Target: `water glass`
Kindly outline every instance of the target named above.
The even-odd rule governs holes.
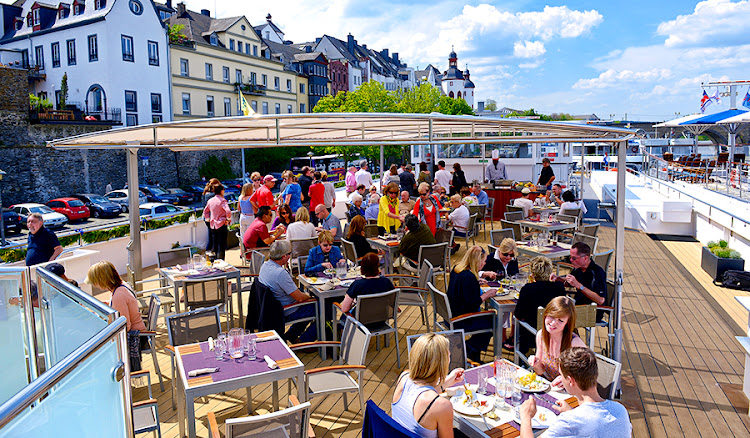
[[[481,394],[486,395],[487,391],[487,385],[488,371],[485,367],[478,370],[478,384],[477,393]]]
[[[248,359],[253,360],[257,359],[257,347],[256,340],[257,339],[253,338],[249,340],[248,349]]]
[[[342,259],[337,262],[336,267],[336,275],[339,279],[343,279],[347,277],[348,268],[347,263],[345,259]]]
[[[217,338],[215,345],[215,352],[216,360],[222,360],[223,356],[226,351],[226,333],[220,333]]]
[[[239,328],[234,328],[229,331],[227,338],[227,347],[230,357],[235,358],[240,358],[244,353],[242,345],[242,339],[244,335],[244,330]]]

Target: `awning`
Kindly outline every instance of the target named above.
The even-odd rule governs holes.
[[[684,122],[688,122],[704,117],[704,114],[694,114],[685,116],[672,120],[653,125],[653,127],[659,128],[660,127],[679,127]]]
[[[692,125],[710,125],[718,123],[727,123],[726,120],[746,113],[749,111],[738,109],[730,109],[727,110],[708,115],[692,120],[681,122],[679,126]]]

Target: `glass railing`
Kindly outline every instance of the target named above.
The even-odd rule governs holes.
[[[0,388],[0,438],[10,437],[95,436],[122,437],[132,436],[131,400],[125,318],[79,289],[41,268],[36,270],[37,287],[30,283],[28,268],[0,268],[0,294],[3,299],[0,305],[0,346],[3,350],[0,361],[4,374]]]

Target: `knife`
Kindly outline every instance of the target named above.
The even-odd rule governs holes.
[[[488,431],[489,430],[491,429],[491,428],[486,421],[486,420],[480,409],[477,407],[474,408],[477,409],[477,410],[485,425]]]

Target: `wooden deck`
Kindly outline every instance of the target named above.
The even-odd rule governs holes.
[[[747,400],[741,391],[745,354],[733,337],[742,333],[748,317],[732,298],[738,293],[712,286],[700,268],[700,245],[693,243],[656,241],[641,232],[627,231],[625,241],[625,295],[623,305],[623,404],[628,408],[636,437],[692,436],[711,437],[750,437]],[[357,397],[350,397],[350,411],[345,410],[342,395],[313,399],[312,425],[317,437],[360,437],[363,416]],[[374,341],[368,354],[368,368],[365,374],[365,398],[371,398],[389,413],[393,387],[400,372],[396,365],[395,344],[391,338],[390,348],[376,351]],[[157,341],[160,352],[158,358],[165,381],[165,392],[160,391],[150,355],[142,357],[144,368],[151,370],[164,438],[179,435],[175,411],[171,409],[169,357],[162,351],[168,340],[162,324]],[[237,391],[196,400],[197,435],[207,437],[207,412],[216,411],[222,432],[224,418],[244,416],[245,391]],[[405,308],[399,318],[400,353],[404,369],[408,363],[405,336],[426,331],[416,308]],[[262,413],[271,409],[271,385],[265,385],[253,390],[256,411]],[[614,247],[613,228],[599,227],[600,250]],[[314,353],[299,355],[309,368],[331,364],[332,360],[323,361]],[[227,257],[230,262],[238,262],[238,251],[234,250]],[[281,385],[280,398],[286,400],[286,385]],[[455,257],[463,256],[464,246]],[[491,352],[484,357],[490,361]]]

